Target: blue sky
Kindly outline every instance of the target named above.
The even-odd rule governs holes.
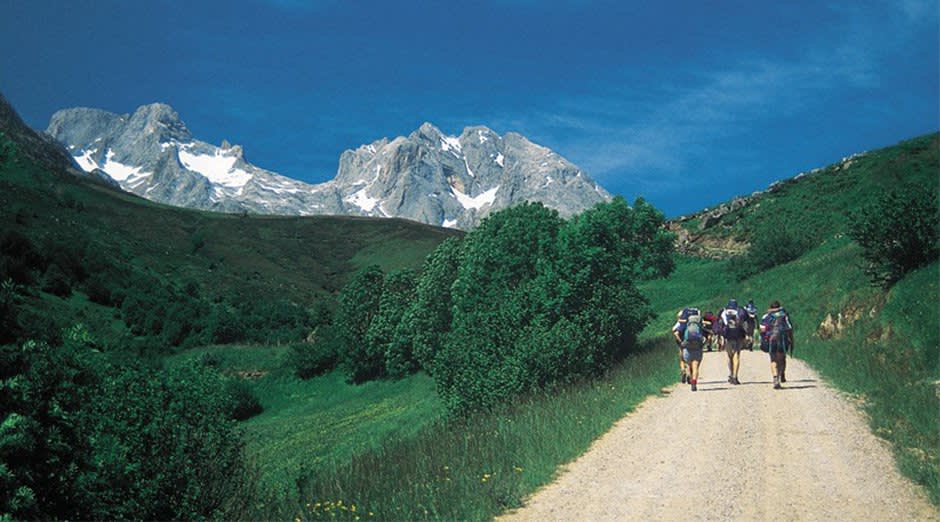
[[[155,100],[172,104],[198,139],[218,144],[223,139],[243,145],[251,163],[311,183],[333,178],[341,151],[381,138],[408,134],[426,120],[455,135],[468,125],[486,125],[501,133],[516,131],[576,162],[610,191],[629,198],[643,196],[672,216],[706,207],[860,151],[881,147],[940,128],[940,42],[937,3],[918,0],[883,2],[635,2],[502,0],[477,2],[299,1],[152,2],[0,0],[0,89],[31,126],[44,130],[54,110],[83,105],[125,114]]]

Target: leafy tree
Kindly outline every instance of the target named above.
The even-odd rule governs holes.
[[[415,283],[415,274],[413,270],[405,269],[387,274],[384,279],[378,309],[370,324],[366,334],[366,342],[374,353],[382,353],[384,357],[384,374],[393,377],[401,377],[417,370],[417,363],[414,357],[411,337],[408,332],[398,328],[406,311],[414,299]]]
[[[620,198],[600,204],[564,223],[556,213],[534,203],[494,214],[464,238],[458,261],[457,276],[452,286],[453,314],[452,326],[436,359],[433,374],[443,398],[452,411],[486,409],[519,394],[547,388],[604,371],[612,361],[626,354],[635,336],[652,316],[649,306],[633,285],[637,279],[667,275],[672,268],[672,239],[663,228],[663,215],[639,199],[632,208]]]
[[[466,235],[461,249],[456,279],[452,287],[454,317],[451,331],[436,359],[434,370],[439,391],[452,410],[463,410],[488,407],[520,392],[525,379],[526,368],[513,357],[516,344],[528,331],[533,320],[547,303],[543,300],[529,295],[538,266],[554,259],[557,233],[563,222],[556,212],[537,203],[526,203],[488,216],[478,227]]]
[[[375,378],[383,374],[385,365],[384,353],[378,350],[367,342],[367,333],[374,317],[378,314],[384,278],[381,269],[377,266],[370,266],[355,274],[341,292],[334,322],[338,339],[338,354],[340,365],[350,382],[359,383]]]
[[[396,333],[399,342],[410,339],[414,356],[419,365],[430,374],[434,373],[435,359],[443,344],[445,337],[450,330],[453,317],[453,304],[451,288],[457,276],[461,243],[459,239],[451,238],[441,243],[429,256],[425,263],[420,277],[417,282],[414,299],[406,311]]]
[[[940,253],[940,220],[936,193],[911,187],[886,192],[877,201],[850,214],[849,236],[863,247],[863,256],[867,263],[866,272],[874,284],[888,286],[901,279],[906,273],[937,260]]]

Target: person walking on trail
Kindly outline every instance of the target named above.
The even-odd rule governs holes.
[[[721,325],[722,336],[724,339],[724,349],[728,356],[728,362],[729,374],[728,381],[730,384],[739,385],[738,375],[740,364],[740,352],[745,343],[745,332],[746,312],[739,307],[735,299],[730,299],[728,304],[722,312],[719,318],[719,322]]]
[[[684,332],[684,325],[685,321],[683,318],[684,309],[677,312],[677,320],[671,330],[677,345],[678,351],[678,358],[680,370],[680,380],[682,384],[686,384],[688,380],[688,372],[687,365],[684,359],[682,345],[682,336]]]
[[[683,383],[691,384],[691,391],[697,391],[697,383],[700,364],[702,360],[705,337],[703,322],[703,317],[698,308],[688,307],[679,312],[676,324],[673,328],[673,335],[680,348],[681,360],[684,364]]]
[[[767,312],[762,318],[760,324],[761,346],[762,350],[769,353],[771,362],[771,368],[774,389],[780,389],[782,383],[786,382],[785,372],[786,368],[786,355],[788,351],[792,355],[794,347],[793,332],[793,327],[788,314],[777,300],[771,303]]]
[[[703,324],[705,336],[705,344],[707,351],[712,352],[717,344],[716,338],[717,336],[717,328],[718,318],[712,311],[706,311],[703,317]]]
[[[747,320],[745,326],[745,336],[747,348],[751,351],[753,351],[756,338],[754,334],[757,326],[757,318],[758,310],[753,300],[749,300],[744,309],[747,315]]]

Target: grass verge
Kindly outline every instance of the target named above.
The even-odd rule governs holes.
[[[661,339],[643,342],[643,351],[628,358],[602,378],[531,398],[498,413],[476,416],[468,420],[439,421],[428,426],[413,437],[391,440],[380,447],[363,452],[346,461],[318,467],[297,481],[297,490],[285,504],[289,511],[257,513],[260,518],[328,519],[433,520],[487,520],[509,508],[520,506],[524,497],[552,480],[561,465],[574,459],[588,449],[591,443],[643,400],[674,381],[674,355],[670,341]]]

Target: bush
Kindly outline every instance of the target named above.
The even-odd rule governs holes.
[[[41,287],[42,291],[61,297],[68,297],[72,292],[71,283],[68,277],[56,263],[51,263],[43,276]]]
[[[940,249],[940,217],[938,213],[937,194],[933,191],[909,187],[884,193],[877,201],[850,214],[849,236],[862,246],[864,259],[867,263],[865,270],[873,284],[889,287],[909,272],[937,260]]]
[[[202,519],[221,515],[232,502],[244,497],[247,486],[241,435],[232,419],[233,401],[223,377],[216,371],[196,365],[166,371],[127,364],[108,368],[103,375],[101,390],[90,406],[91,437],[95,442],[97,499],[93,516],[82,518],[163,520]]]
[[[231,378],[226,385],[226,390],[229,397],[229,404],[230,418],[239,421],[245,420],[261,413],[264,409],[255,395],[250,385],[242,379],[236,378]]]
[[[326,373],[335,368],[338,360],[336,335],[334,329],[330,326],[322,326],[317,329],[314,343],[295,343],[290,346],[290,364],[294,369],[295,374],[302,379],[309,379]]]
[[[0,348],[0,365],[3,383],[0,387],[0,480],[0,519],[94,519],[90,504],[94,499],[92,466],[94,461],[91,440],[83,423],[83,408],[92,402],[96,376],[79,352],[69,347],[52,347],[48,344],[28,341],[21,347],[9,346]]]
[[[736,257],[731,260],[729,268],[738,280],[743,280],[751,276],[762,272],[774,267],[794,260],[800,257],[813,246],[810,238],[796,234],[781,224],[762,228],[755,232],[747,253]]]

